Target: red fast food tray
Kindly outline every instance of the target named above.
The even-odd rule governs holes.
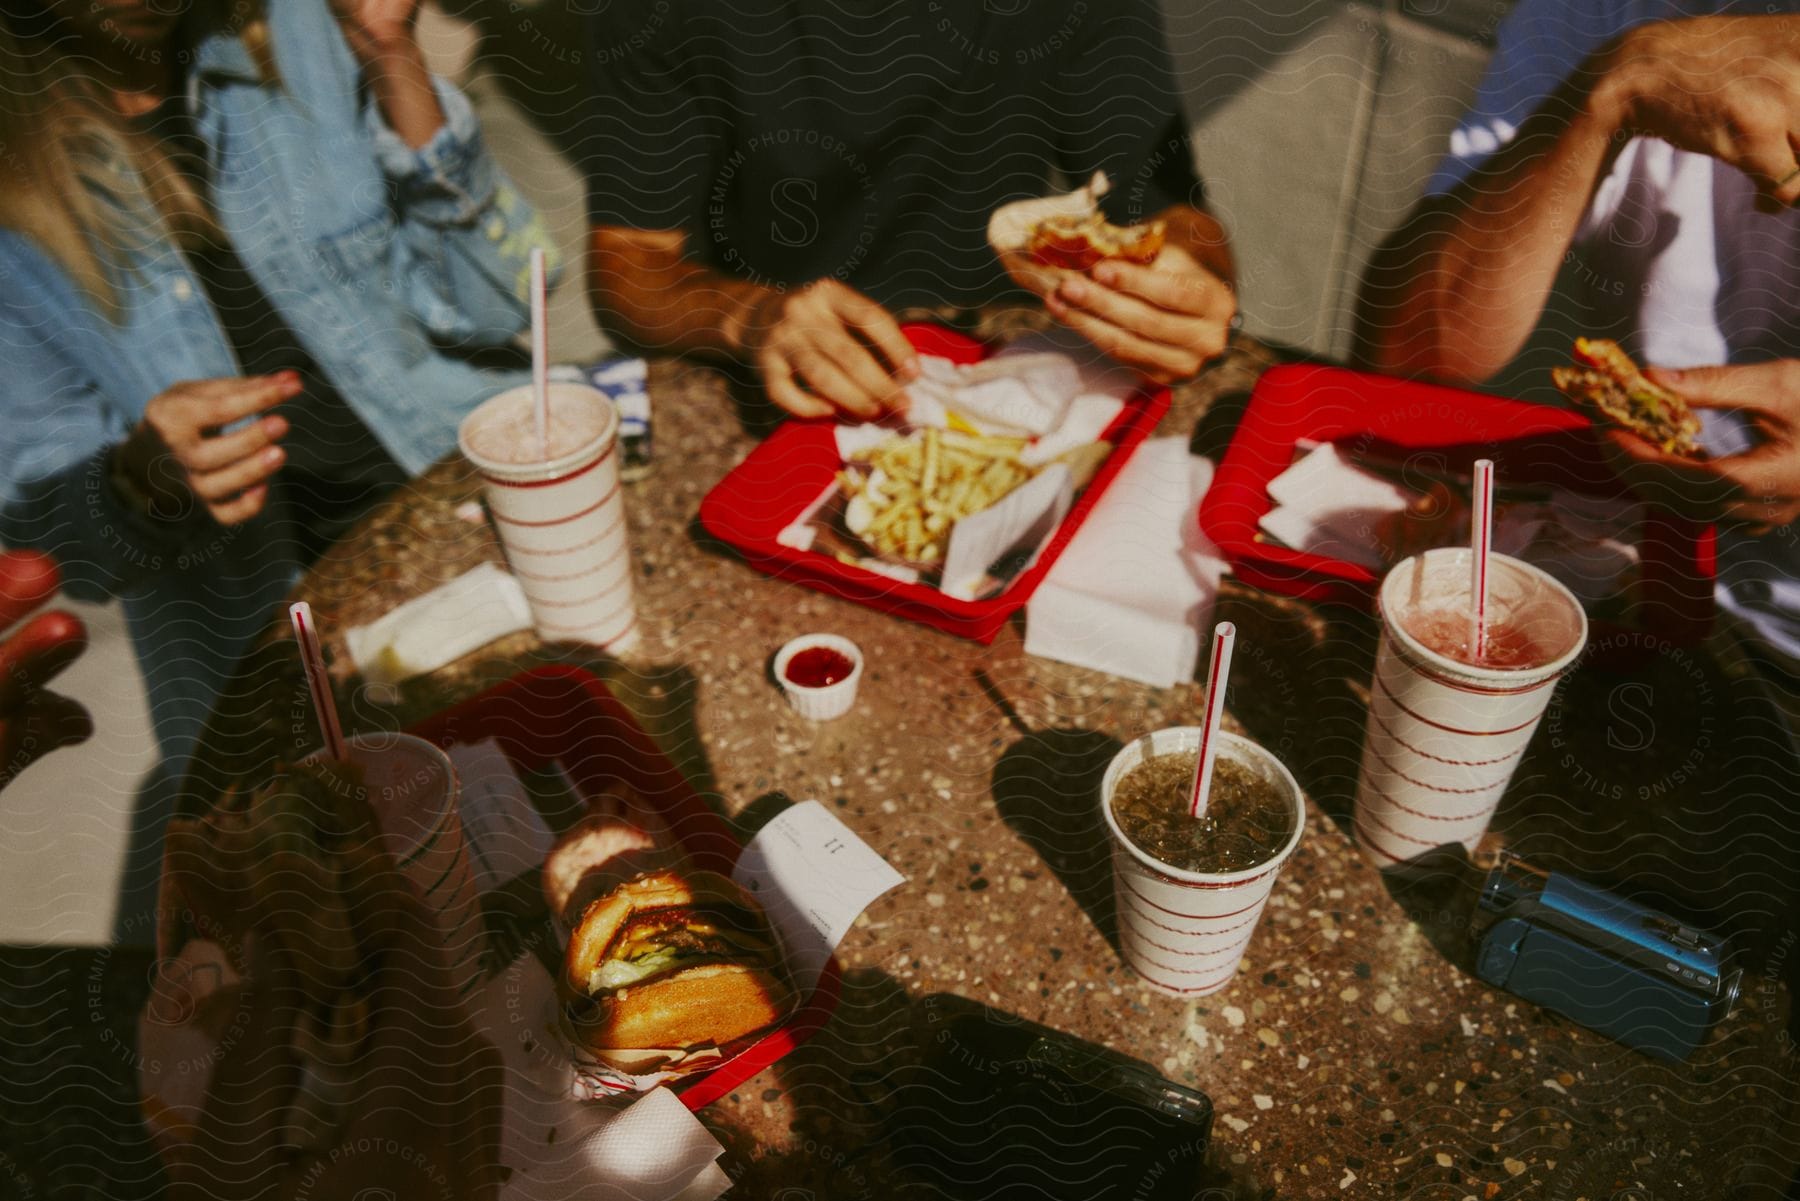
[[[413,727],[411,732],[440,746],[495,738],[517,771],[538,771],[558,761],[583,796],[594,796],[607,781],[622,780],[660,812],[693,866],[729,875],[742,848],[722,818],[715,814],[600,679],[576,666],[546,666],[526,671]],[[697,1110],[725,1095],[800,1045],[826,1024],[837,1004],[841,970],[833,957],[822,972],[814,992],[786,1023],[712,1070],[677,1080],[671,1086],[691,1110]]]
[[[1076,501],[1035,562],[996,597],[974,601],[958,601],[927,585],[903,583],[815,551],[800,551],[780,544],[777,536],[826,488],[840,467],[831,420],[787,421],[709,491],[699,510],[700,521],[709,533],[738,550],[749,564],[765,573],[988,644],[1009,617],[1026,603],[1130,455],[1170,407],[1168,389],[1146,387],[1127,399],[1125,409],[1104,436],[1115,448]],[[944,357],[962,365],[983,360],[994,348],[975,339],[935,325],[909,324],[902,331],[921,353]]]
[[[1239,578],[1272,592],[1372,609],[1379,573],[1358,565],[1261,541],[1257,522],[1275,505],[1267,485],[1293,463],[1297,443],[1303,439],[1333,442],[1353,456],[1397,462],[1415,460],[1437,472],[1471,472],[1474,459],[1491,458],[1502,481],[1556,485],[1571,491],[1610,496],[1625,492],[1603,457],[1588,418],[1578,412],[1447,387],[1326,366],[1296,364],[1275,367],[1263,374],[1199,511],[1200,527],[1225,555]],[[1640,550],[1643,619],[1649,631],[1683,645],[1699,641],[1711,627],[1714,529],[1652,507],[1647,511]]]

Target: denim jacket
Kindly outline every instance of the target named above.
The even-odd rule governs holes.
[[[528,254],[549,241],[533,211],[487,155],[467,99],[439,82],[446,123],[427,146],[415,151],[390,131],[359,85],[359,70],[324,0],[271,0],[267,14],[279,82],[265,85],[242,42],[221,34],[200,41],[190,79],[191,110],[208,159],[211,206],[247,268],[336,389],[399,464],[414,474],[453,448],[459,419],[475,404],[518,379],[470,365],[440,348],[495,346],[509,341],[528,320]],[[291,541],[280,537],[279,474],[268,512],[239,527],[220,527],[200,510],[185,522],[149,522],[130,508],[108,479],[106,453],[128,435],[152,397],[178,381],[240,375],[234,352],[181,253],[162,240],[136,248],[120,278],[117,323],[97,311],[58,265],[24,235],[0,229],[0,543],[44,549],[60,561],[69,593],[85,599],[123,598],[165,758],[185,755],[231,666],[253,636],[278,616],[278,603],[298,574]]]

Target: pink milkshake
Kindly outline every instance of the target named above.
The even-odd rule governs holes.
[[[538,635],[547,640],[582,641],[617,652],[629,650],[638,639],[630,554],[620,488],[616,412],[604,394],[583,385],[555,382],[549,384],[550,406],[546,457],[537,437],[532,388],[515,388],[490,399],[465,418],[458,436],[461,450],[483,475],[488,508],[508,561],[532,608]]]

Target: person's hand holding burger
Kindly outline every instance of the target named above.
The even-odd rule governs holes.
[[[1747,420],[1753,444],[1739,453],[1713,458],[1689,456],[1667,452],[1627,429],[1605,428],[1600,435],[1617,471],[1636,494],[1696,520],[1734,525],[1753,535],[1763,536],[1800,519],[1800,360],[1786,359],[1759,363],[1674,370],[1651,369],[1647,375],[1654,382],[1677,392],[1692,408],[1737,411]]]
[[[1174,205],[1143,224],[1119,228],[1106,220],[1097,203],[1106,190],[1103,175],[1073,193],[1003,206],[990,221],[988,241],[1013,280],[1041,298],[1051,316],[1082,335],[1100,351],[1162,385],[1188,379],[1226,349],[1237,310],[1231,257],[1225,232],[1209,214],[1187,205]]]

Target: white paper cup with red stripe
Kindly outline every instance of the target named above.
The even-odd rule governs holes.
[[[372,733],[347,738],[346,749],[351,762],[361,767],[370,805],[397,870],[420,897],[442,932],[445,957],[458,988],[466,995],[479,983],[485,928],[472,862],[460,814],[461,788],[459,776],[445,751],[415,736],[396,733]]]
[[[582,384],[551,382],[548,459],[538,446],[532,388],[520,386],[489,399],[465,418],[459,432],[459,447],[483,478],[488,509],[511,568],[531,606],[538,635],[546,640],[586,642],[617,653],[630,650],[639,640],[631,558],[620,485],[617,412],[604,394]]]
[[[1162,863],[1126,837],[1112,810],[1112,797],[1120,781],[1147,756],[1198,751],[1203,731],[1198,727],[1171,727],[1143,736],[1123,748],[1110,763],[1101,785],[1101,809],[1111,839],[1117,924],[1121,950],[1127,965],[1155,990],[1174,995],[1199,996],[1223,990],[1235,976],[1281,868],[1299,845],[1305,823],[1304,796],[1290,772],[1273,755],[1247,738],[1220,729],[1218,758],[1233,760],[1278,789],[1294,808],[1294,831],[1279,851],[1263,863],[1232,873],[1193,872]]]
[[[1393,868],[1443,845],[1459,842],[1472,851],[1483,835],[1561,677],[1582,653],[1588,624],[1580,603],[1562,584],[1535,567],[1501,554],[1489,556],[1489,661],[1479,666],[1455,657],[1466,649],[1470,574],[1467,548],[1440,548],[1402,561],[1384,579],[1379,598],[1382,625],[1355,804],[1357,843],[1379,867]]]

